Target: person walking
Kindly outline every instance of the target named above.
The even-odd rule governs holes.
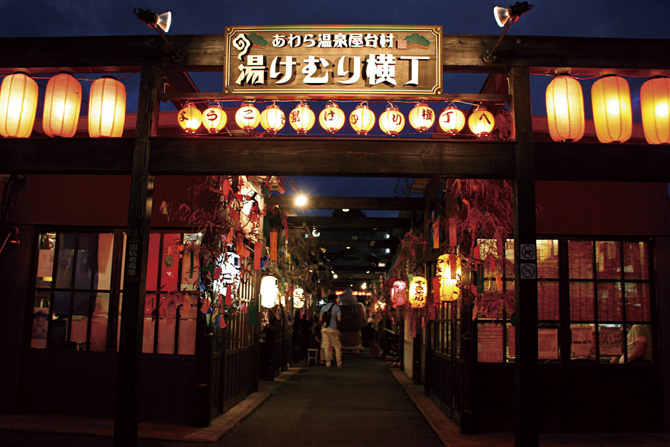
[[[331,345],[335,351],[336,363],[338,367],[342,367],[342,345],[340,339],[340,333],[337,327],[337,323],[341,321],[342,317],[340,306],[338,304],[338,297],[334,294],[328,294],[329,302],[321,307],[320,312],[320,319],[322,326],[322,347],[325,354],[326,363],[326,367],[330,367],[332,362],[332,356]]]

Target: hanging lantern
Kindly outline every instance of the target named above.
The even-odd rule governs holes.
[[[38,99],[38,84],[31,78],[22,73],[18,73],[4,77],[0,89],[0,135],[6,137],[27,138],[31,135],[35,118]]]
[[[297,287],[299,288],[294,289],[293,294],[293,307],[297,309],[303,308],[305,305],[304,292],[303,288]]]
[[[210,133],[217,134],[226,126],[227,122],[227,115],[225,111],[218,105],[212,105],[205,110],[202,115],[202,120],[204,128]]]
[[[443,254],[438,258],[436,266],[436,274],[439,280],[440,288],[439,293],[440,301],[456,301],[460,296],[460,290],[457,284],[460,278],[460,262],[458,258],[449,254]]]
[[[546,92],[546,108],[549,132],[552,140],[557,142],[564,141],[578,141],[583,137],[585,130],[585,124],[584,105],[582,89],[580,83],[573,77],[566,75],[559,75],[554,78],[547,87]]]
[[[440,128],[446,133],[450,135],[454,135],[460,132],[465,127],[465,116],[463,112],[454,105],[451,104],[441,112],[438,121]]]
[[[180,126],[184,129],[186,133],[194,134],[200,126],[202,121],[202,114],[196,106],[192,103],[188,103],[178,112],[178,119]]]
[[[274,307],[277,303],[278,293],[278,285],[277,278],[273,276],[266,276],[262,278],[260,290],[261,298],[261,306],[265,308],[270,308]]]
[[[607,76],[601,78],[594,83],[591,92],[594,122],[597,138],[601,143],[624,142],[632,136],[632,110],[629,85],[624,78],[617,76]]]
[[[50,137],[58,136],[68,138],[74,136],[76,132],[79,118],[82,98],[82,87],[78,80],[68,73],[61,73],[52,77],[47,84],[44,103],[43,120],[43,132]]]
[[[235,121],[239,128],[250,133],[259,125],[260,121],[260,113],[257,108],[252,105],[253,104],[243,103],[241,107],[237,111],[235,115]]]
[[[315,121],[315,115],[308,105],[301,101],[291,112],[289,116],[289,121],[294,130],[296,130],[298,134],[303,135],[307,133],[313,126]]]
[[[640,93],[642,120],[643,128],[646,141],[650,144],[670,144],[670,79],[665,77],[657,77],[647,81],[642,85]]]
[[[410,282],[409,295],[409,301],[412,308],[421,308],[425,307],[428,291],[427,282],[425,278],[420,276],[414,276]]]
[[[260,124],[270,135],[274,135],[280,130],[284,127],[286,121],[284,112],[282,111],[280,107],[273,103],[273,104],[267,106],[264,110],[260,115]]]
[[[342,128],[346,119],[345,113],[340,109],[338,105],[330,101],[321,112],[319,116],[319,120],[321,127],[329,133],[334,134]]]
[[[492,113],[486,110],[486,108],[482,106],[478,106],[471,114],[468,120],[468,126],[472,133],[480,137],[489,135],[493,129],[495,124],[495,120]]]
[[[93,82],[90,89],[88,115],[88,128],[89,136],[93,138],[104,137],[112,137],[117,138],[122,136],[125,119],[126,101],[126,90],[124,85],[113,77],[105,76]]]
[[[393,282],[393,287],[391,291],[391,300],[394,307],[401,306],[405,303],[405,295],[407,290],[407,286],[406,281],[402,280],[397,280]]]
[[[435,121],[435,116],[434,112],[430,107],[423,103],[417,103],[414,108],[410,111],[409,116],[409,121],[411,126],[419,132],[423,132],[431,128]]]
[[[403,129],[405,124],[405,120],[403,115],[398,108],[390,104],[382,114],[380,115],[379,122],[380,129],[386,134],[390,136],[397,136]]]
[[[366,135],[374,127],[375,121],[375,115],[369,108],[366,103],[361,103],[353,110],[349,117],[350,125],[358,135]]]

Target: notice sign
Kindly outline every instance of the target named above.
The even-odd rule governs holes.
[[[287,95],[308,94],[315,96],[323,95],[326,99],[336,94],[372,98],[376,95],[387,97],[391,95],[414,96],[438,95],[442,93],[441,27],[399,26],[324,25],[318,26],[226,27],[226,56],[224,64],[224,93],[232,95],[262,94]]]

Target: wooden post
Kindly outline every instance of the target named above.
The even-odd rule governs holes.
[[[144,306],[146,285],[146,277],[152,205],[153,177],[149,175],[150,137],[155,135],[159,111],[158,94],[160,77],[158,66],[143,66],[141,73],[135,143],[134,150],[129,205],[122,315],[119,351],[114,439],[114,447],[135,447],[137,443],[139,409],[140,377],[140,366],[142,347]]]
[[[512,113],[514,118],[516,173],[514,195],[515,283],[516,302],[515,307],[516,332],[515,393],[515,447],[535,447],[539,446],[538,413],[539,409],[538,400],[537,283],[535,178],[534,171],[531,106],[529,80],[529,71],[527,67],[513,67],[510,71],[513,99]]]

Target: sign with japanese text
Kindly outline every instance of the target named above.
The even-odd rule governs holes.
[[[423,96],[442,94],[441,27],[397,26],[324,25],[318,26],[227,27],[226,32],[226,55],[224,69],[224,93],[232,95],[295,95],[328,96],[339,95],[372,97],[376,95]]]

